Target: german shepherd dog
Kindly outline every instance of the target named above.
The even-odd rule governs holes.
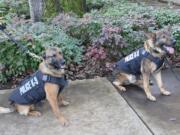
[[[115,78],[113,82],[114,85],[121,91],[126,91],[126,89],[123,85],[131,84],[135,84],[140,86],[143,88],[148,99],[152,101],[156,101],[156,99],[151,93],[149,84],[150,80],[150,75],[154,76],[159,88],[160,88],[160,92],[164,95],[170,95],[171,93],[165,89],[161,76],[161,70],[164,64],[164,59],[167,55],[171,55],[174,54],[174,49],[176,42],[176,41],[172,36],[170,32],[170,28],[167,28],[169,29],[156,31],[157,32],[147,34],[148,39],[145,42],[143,47],[135,51],[121,60],[114,64],[114,72]]]
[[[52,109],[52,110],[59,121],[63,126],[68,125],[68,122],[60,111],[59,108],[59,102],[60,100],[60,104],[65,106],[69,104],[68,102],[64,100],[62,96],[60,94],[60,90],[64,83],[65,82],[66,82],[64,78],[63,77],[65,73],[64,69],[65,65],[63,57],[63,55],[60,49],[56,47],[51,47],[46,50],[43,55],[43,62],[39,64],[39,69],[36,74],[31,77],[23,82],[23,85],[20,86],[12,92],[9,99],[12,103],[13,107],[13,109],[9,108],[0,107],[0,113],[9,113],[15,111],[19,112],[19,114],[29,116],[41,116],[41,112],[35,111],[34,106],[35,103],[37,103],[43,99],[47,99]]]

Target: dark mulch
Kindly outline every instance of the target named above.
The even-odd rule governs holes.
[[[9,89],[13,88],[13,86],[12,82],[8,82],[7,84],[0,84],[0,90]]]

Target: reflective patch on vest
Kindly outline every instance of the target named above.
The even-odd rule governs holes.
[[[30,90],[34,87],[38,85],[39,83],[37,77],[33,77],[32,79],[27,82],[22,86],[19,88],[20,91],[20,95],[22,95]]]
[[[142,50],[142,55],[145,55],[147,53],[146,50]]]
[[[43,75],[42,79],[43,81],[47,81],[48,80],[48,76],[47,75]]]
[[[128,62],[140,56],[140,53],[138,49],[137,51],[136,51],[125,57],[125,62]]]

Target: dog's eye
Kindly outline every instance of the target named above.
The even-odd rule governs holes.
[[[164,36],[163,34],[162,38],[166,38],[165,34]]]
[[[56,54],[53,54],[52,57],[56,57]]]

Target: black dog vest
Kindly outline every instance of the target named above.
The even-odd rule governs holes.
[[[43,74],[42,72],[38,70],[37,72],[36,72],[32,75],[23,81],[22,84],[13,91],[10,96],[9,99],[12,103],[16,103],[20,104],[25,105],[35,104],[46,98],[46,94],[44,88],[44,84],[47,82],[56,84],[60,86],[59,92],[61,92],[67,84],[67,80],[66,80],[62,77],[51,77],[53,76]]]
[[[119,61],[115,64],[115,68],[124,72],[130,74],[137,76],[139,76],[141,73],[140,68],[141,70],[141,61],[145,58],[149,59],[157,65],[157,69],[155,70],[157,70],[163,65],[164,61],[164,59],[161,59],[157,57],[152,56],[152,55],[143,48],[141,48],[133,52],[129,55]]]

